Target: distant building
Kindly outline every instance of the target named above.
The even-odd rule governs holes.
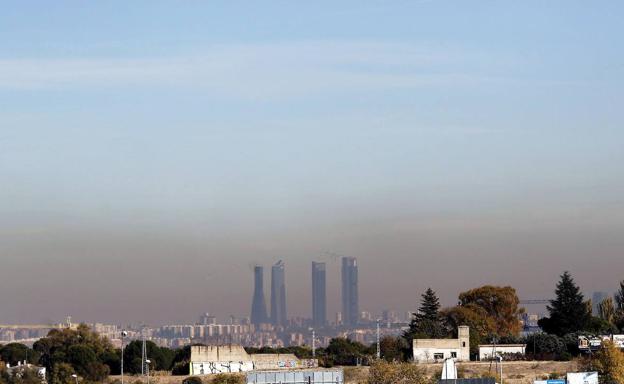
[[[338,326],[340,326],[344,324],[343,319],[342,312],[336,312],[335,317],[335,325]]]
[[[592,314],[595,316],[599,316],[599,304],[610,295],[607,292],[597,291],[592,293]]]
[[[254,266],[254,290],[252,302],[251,317],[251,323],[257,325],[267,323],[268,319],[265,300],[263,285],[263,266]]]
[[[314,327],[324,327],[327,321],[326,310],[327,307],[326,302],[326,264],[323,262],[312,262],[312,319]]]
[[[272,266],[271,273],[271,324],[278,326],[287,326],[286,298],[285,273],[284,262],[281,260]]]
[[[456,359],[456,361],[469,361],[470,357],[469,326],[458,326],[458,339],[413,339],[413,358],[414,362],[424,363],[429,362],[440,362],[448,358]]]
[[[360,312],[359,311],[358,284],[358,274],[357,259],[353,257],[342,257],[342,309],[343,321],[345,325],[354,326],[358,324]]]
[[[216,324],[216,317],[214,316],[212,316],[208,313],[206,313],[200,316],[200,323],[201,325],[205,325]]]
[[[515,354],[524,355],[526,351],[526,344],[484,344],[478,346],[479,350],[479,361],[486,361],[491,360],[500,356],[507,354]]]

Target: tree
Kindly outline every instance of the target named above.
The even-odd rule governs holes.
[[[331,339],[329,344],[325,350],[326,357],[331,365],[355,365],[358,359],[362,359],[370,357],[370,349],[366,346],[358,342],[350,340],[346,338],[339,338],[341,337]]]
[[[615,318],[615,309],[612,297],[607,297],[598,304],[599,317],[603,320],[613,325]]]
[[[615,298],[616,310],[623,311],[624,311],[624,280],[621,280],[619,284],[619,288],[615,295]]]
[[[439,312],[440,308],[440,304],[439,299],[434,291],[429,287],[422,296],[421,304],[418,310],[413,316],[408,329],[403,336],[406,341],[411,345],[413,338],[440,338],[446,336],[446,334],[441,317]]]
[[[610,341],[608,340],[602,342],[601,348],[592,362],[593,367],[599,374],[602,383],[613,384],[624,384],[624,353]]]
[[[403,352],[407,347],[405,340],[401,337],[385,336],[380,339],[380,347],[381,357],[387,361],[401,361],[403,357]]]
[[[465,306],[457,306],[446,309],[442,311],[442,315],[449,334],[457,338],[457,330],[460,325],[467,325],[470,329],[470,354],[478,353],[478,345],[485,341],[496,331],[496,327],[492,318],[488,316],[484,309],[474,304],[469,304]]]
[[[624,279],[619,284],[619,288],[615,295],[615,309],[614,324],[620,331],[624,331]]]
[[[527,336],[526,340],[523,342],[527,345],[526,352],[532,354],[533,354],[533,359],[542,360],[560,360],[568,351],[564,339],[556,335],[543,333],[534,333]]]
[[[50,376],[50,384],[73,384],[74,380],[71,375],[75,373],[73,368],[70,364],[66,363],[60,363],[55,365],[53,370]]]
[[[519,306],[519,299],[514,288],[509,286],[502,287],[486,285],[481,287],[464,292],[459,295],[459,299],[462,306],[477,306],[483,309],[494,325],[494,334],[499,337],[511,335],[518,335],[521,329],[521,324],[519,320],[519,315],[524,311]]]
[[[23,344],[19,343],[10,343],[0,347],[0,360],[15,366],[18,362],[22,362],[27,360],[30,363],[37,363],[39,359],[39,354],[30,348]]]
[[[559,336],[578,331],[585,330],[591,321],[591,313],[588,309],[580,289],[575,283],[569,272],[565,271],[561,276],[561,280],[557,284],[555,292],[556,297],[547,307],[550,316],[539,320],[538,324],[545,332],[555,334]]]
[[[151,341],[146,341],[146,350],[147,358],[152,362],[151,369],[156,370],[169,370],[172,368],[176,352],[167,348],[161,348]],[[125,370],[130,373],[141,373],[142,355],[142,340],[133,340],[124,349],[124,362],[126,363]]]
[[[84,324],[80,324],[76,329],[55,329],[50,331],[46,337],[39,340],[32,346],[34,350],[41,354],[40,363],[45,366],[48,373],[54,373],[56,365],[64,363],[70,364],[75,372],[90,381],[101,381],[108,376],[110,368],[102,362],[104,358],[108,359],[116,353],[109,340],[99,335]]]

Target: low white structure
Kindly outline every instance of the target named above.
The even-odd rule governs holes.
[[[490,360],[502,355],[507,354],[520,354],[524,355],[526,351],[526,344],[485,344],[483,345],[479,345],[479,360],[484,361]]]
[[[221,373],[242,372],[246,372],[254,370],[271,370],[313,368],[318,366],[318,361],[314,359],[308,360],[304,360],[298,359],[294,354],[248,354],[243,347],[238,345],[216,346],[200,346],[196,345],[191,347],[191,355],[189,371],[190,375],[203,375]]]
[[[448,358],[456,359],[455,361],[470,361],[469,326],[458,326],[458,339],[413,339],[413,358],[415,362],[423,363],[424,362],[441,362]]]

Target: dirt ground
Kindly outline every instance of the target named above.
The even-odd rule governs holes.
[[[534,380],[547,378],[552,375],[553,376],[564,377],[566,373],[576,371],[576,362],[572,361],[568,362],[546,361],[523,361],[519,362],[503,362],[503,380],[504,384],[531,384]],[[496,364],[487,362],[469,362],[467,363],[458,363],[458,374],[462,377],[470,378],[471,377],[498,376]],[[347,384],[361,384],[366,382],[368,371],[368,367],[345,367],[345,378]],[[442,363],[438,364],[421,364],[425,369],[428,375],[431,377],[439,378],[442,370]]]
[[[576,371],[576,362],[536,361],[523,361],[519,362],[503,362],[503,384],[532,384],[533,380],[546,378],[550,376],[564,377],[566,372]],[[458,374],[463,377],[470,377],[497,376],[495,363],[483,362],[471,362],[467,363],[458,363]],[[368,372],[368,367],[344,367],[346,384],[361,384],[366,383]],[[156,375],[150,378],[150,384],[180,384],[188,376],[172,376],[156,373]],[[440,377],[443,364],[421,364],[426,370],[427,374],[433,377]],[[145,378],[134,376],[126,376],[123,384],[146,384]],[[120,384],[120,376],[110,376],[108,382],[112,384]],[[211,384],[211,375],[201,377],[203,381],[206,384]]]

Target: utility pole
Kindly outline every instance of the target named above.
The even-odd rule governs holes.
[[[142,342],[142,354],[141,375],[144,376],[145,374],[146,358],[147,360],[146,351],[146,344],[145,333],[145,329],[144,326],[141,330]]]
[[[380,321],[379,317],[376,321],[376,355],[377,359],[380,359],[381,357],[380,342]]]
[[[122,329],[121,336],[121,384],[124,384],[124,338],[128,335],[127,331],[123,330]]]
[[[312,329],[312,357],[315,358],[315,351],[316,347],[315,342],[315,331],[313,327]]]

